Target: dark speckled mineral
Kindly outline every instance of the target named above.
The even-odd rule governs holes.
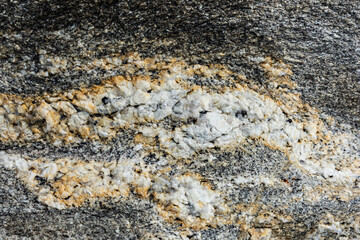
[[[128,1],[105,0],[73,1],[50,0],[0,1],[0,138],[0,239],[356,239],[360,238],[359,146],[360,110],[360,5],[357,0],[235,1]],[[290,140],[280,145],[279,135],[269,127],[267,138],[252,132],[244,125],[269,121],[272,115],[259,117],[256,106],[250,101],[248,109],[233,109],[231,100],[219,107],[221,100],[205,100],[206,95],[195,95],[195,102],[186,102],[197,89],[210,94],[212,99],[239,94],[246,99],[259,99],[259,106],[268,99],[280,110],[272,112],[287,118],[281,130],[294,137],[294,126],[301,130],[301,137],[296,137],[296,147]],[[188,72],[187,85],[156,85],[153,80],[175,72],[177,62]],[[170,104],[166,98],[155,100],[150,97],[164,89],[172,93],[180,91],[165,118],[157,117]],[[112,111],[105,107],[115,105],[111,87],[118,87],[128,105]],[[80,177],[87,178],[94,173],[106,185],[105,190],[89,186],[90,180],[73,180]],[[241,135],[223,128],[237,121],[242,121]],[[192,115],[185,118],[176,112],[179,107],[188,106]],[[115,180],[120,171],[109,166],[115,162],[123,164],[120,181]],[[210,133],[201,130],[203,122],[217,136],[212,140]],[[28,141],[22,128],[31,130],[35,137]],[[132,85],[124,90],[119,84],[119,76],[125,76],[122,81]],[[56,108],[52,99],[61,99],[65,107]],[[183,147],[181,141],[192,134],[192,142]],[[274,76],[286,81],[273,86]],[[313,152],[307,159],[302,159],[302,152]],[[214,108],[204,106],[206,101],[213,101]],[[141,106],[147,111],[145,117],[141,117]],[[12,135],[2,126],[11,126]],[[15,120],[13,115],[22,116],[21,120]],[[316,121],[316,128],[311,127],[311,121]],[[204,109],[195,111],[199,104]],[[24,106],[23,113],[17,106]],[[109,124],[111,131],[104,130]],[[43,116],[42,108],[47,109]]]

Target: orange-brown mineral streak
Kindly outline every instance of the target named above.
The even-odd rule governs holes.
[[[86,140],[108,140],[116,134],[118,127],[112,127],[112,133],[105,137],[100,137],[94,127],[90,125],[77,128],[71,128],[67,122],[70,118],[76,112],[75,108],[88,113],[92,119],[96,121],[100,118],[94,116],[98,113],[96,105],[96,101],[101,101],[101,97],[106,95],[106,92],[110,89],[123,84],[131,83],[136,84],[137,81],[147,81],[155,90],[163,84],[169,70],[180,68],[184,69],[188,76],[192,76],[195,74],[203,75],[208,77],[216,74],[222,78],[226,78],[231,72],[224,67],[219,65],[207,66],[196,65],[192,67],[183,62],[173,58],[166,62],[157,62],[149,57],[142,61],[137,54],[125,56],[134,60],[126,65],[130,73],[133,72],[133,68],[143,68],[147,71],[157,69],[159,72],[158,78],[152,78],[148,75],[135,75],[127,74],[106,79],[100,84],[71,90],[63,93],[61,92],[51,94],[47,93],[34,96],[24,96],[4,93],[0,94],[0,124],[3,124],[0,130],[0,140],[4,142],[13,142],[17,141],[22,142],[44,140],[51,143],[56,142],[71,143],[76,142],[82,139]],[[181,79],[177,79],[177,82],[186,89],[193,90],[201,88],[200,86],[190,85]]]

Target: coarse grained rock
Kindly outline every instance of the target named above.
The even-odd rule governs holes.
[[[2,1],[0,5],[0,92],[3,94],[42,99],[42,93],[61,95],[75,89],[85,89],[102,83],[105,78],[124,75],[124,69],[102,67],[100,61],[116,54],[123,55],[136,51],[143,59],[157,57],[183,59],[188,65],[198,64],[202,66],[220,64],[237,74],[244,76],[249,86],[257,86],[259,94],[272,87],[266,68],[261,66],[267,57],[285,64],[292,70],[291,81],[298,85],[289,91],[299,92],[302,100],[321,113],[334,118],[337,124],[331,131],[342,131],[353,134],[359,140],[360,114],[360,6],[356,0],[319,1],[173,1],[55,1],[47,1]],[[186,215],[165,216],[168,210],[157,210],[157,205],[162,206],[161,198],[154,195],[147,197],[142,185],[129,186],[130,196],[95,200],[72,208],[59,210],[41,202],[35,192],[19,176],[19,170],[1,165],[0,198],[0,236],[6,239],[69,239],[262,239],[311,239],[355,239],[359,237],[360,198],[355,189],[350,193],[330,193],[312,201],[310,193],[334,175],[324,171],[311,174],[296,167],[287,152],[267,146],[262,142],[250,142],[235,149],[223,150],[220,143],[210,149],[200,147],[195,151],[197,155],[186,159],[176,159],[177,154],[164,147],[166,153],[156,151],[162,136],[158,134],[139,140],[135,136],[143,130],[131,127],[127,129],[115,129],[115,135],[108,138],[107,132],[99,132],[99,139],[107,138],[108,142],[80,141],[75,144],[57,145],[39,134],[41,141],[21,142],[1,141],[0,150],[9,155],[30,157],[25,161],[46,158],[49,162],[64,158],[107,163],[122,158],[138,158],[138,149],[134,141],[150,146],[152,152],[142,159],[146,166],[161,166],[164,157],[170,170],[167,176],[177,177],[192,173],[190,178],[209,183],[209,190],[200,190],[212,197],[212,191],[223,190],[222,196],[230,206],[231,220],[225,223],[211,224],[197,228],[184,225]],[[171,117],[163,118],[159,127],[171,131],[184,125],[197,126],[203,121],[218,134],[226,135],[229,131],[222,112],[200,112],[198,117],[175,120]],[[101,127],[106,127],[109,108],[100,109],[105,117],[96,115],[92,102],[80,98],[75,110],[81,112],[72,118],[73,126],[84,125],[78,116],[92,115],[91,122],[101,117]],[[134,84],[137,92],[120,92],[125,96],[129,95],[134,106],[146,104],[150,100],[148,80]],[[229,87],[229,83],[212,78],[195,77],[188,81],[202,88],[218,89]],[[39,108],[38,121],[44,121],[44,130],[49,131],[63,119],[59,116],[49,114],[51,108]],[[173,184],[190,192],[199,185],[188,186],[186,182]],[[200,208],[194,212],[206,218],[208,211]],[[105,106],[110,99],[101,98],[97,106]],[[46,186],[48,179],[36,178],[40,185]],[[143,123],[153,135],[155,127]],[[358,147],[351,153],[354,158],[359,156]],[[197,199],[196,191],[192,192],[189,199]],[[155,173],[150,171],[152,181],[156,183]],[[324,191],[331,190],[331,184],[325,186]],[[68,108],[69,116],[74,114],[72,108]],[[166,191],[163,185],[153,187]],[[86,129],[80,129],[79,134],[86,133]],[[120,103],[114,104],[119,109],[123,107]],[[317,180],[322,173],[325,180]],[[200,136],[210,136],[206,131]],[[156,114],[160,118],[165,111]],[[36,120],[29,120],[29,126]],[[240,111],[239,116],[246,115]]]

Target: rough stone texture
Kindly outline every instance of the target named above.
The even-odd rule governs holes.
[[[98,68],[87,71],[79,71],[75,68],[102,57],[136,51],[146,58],[161,55],[180,58],[191,64],[223,64],[233,71],[244,75],[258,86],[266,86],[266,73],[260,69],[256,59],[262,56],[280,59],[293,70],[292,80],[297,83],[303,101],[332,117],[341,124],[349,124],[348,129],[356,135],[360,127],[360,6],[356,0],[256,1],[174,1],[170,2],[114,1],[10,1],[0,0],[0,92],[9,94],[36,95],[46,92],[62,92],[70,89],[97,84],[106,77],[124,74],[120,70],[108,71]],[[185,163],[172,162],[173,174],[183,174],[189,171],[205,176],[215,189],[226,189],[225,198],[234,205],[243,204],[239,213],[248,212],[257,217],[264,212],[293,217],[288,222],[279,220],[250,223],[238,222],[201,229],[183,229],[181,224],[167,222],[157,213],[153,199],[142,199],[132,195],[128,198],[102,201],[72,209],[58,210],[42,204],[37,199],[16,176],[15,172],[1,166],[0,183],[0,237],[7,239],[180,239],[256,239],[258,229],[272,229],[271,238],[286,239],[359,239],[360,196],[355,194],[351,200],[333,199],[322,199],[312,202],[301,200],[304,193],[302,187],[315,184],[314,176],[305,174],[291,164],[285,154],[259,144],[232,151],[225,152],[214,149],[209,152],[217,158],[209,165],[208,151]],[[129,143],[135,134],[129,130],[124,130],[107,144],[87,143],[57,147],[41,142],[26,144],[1,142],[0,149],[12,153],[21,153],[36,158],[78,157],[87,160],[110,161],[123,156],[131,158],[136,152]],[[271,176],[291,185],[290,189],[280,184],[271,186],[255,180],[261,175]],[[254,181],[225,187],[224,183],[231,181],[240,175],[248,179],[255,175]],[[144,161],[150,165],[156,165],[160,157],[149,155]],[[212,81],[194,82],[199,85],[214,85]]]

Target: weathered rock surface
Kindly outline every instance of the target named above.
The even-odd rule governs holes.
[[[177,2],[77,1],[42,1],[2,2],[0,6],[0,170],[0,236],[5,239],[256,239],[360,239],[360,137],[359,133],[360,115],[360,5],[355,1],[252,1]]]

